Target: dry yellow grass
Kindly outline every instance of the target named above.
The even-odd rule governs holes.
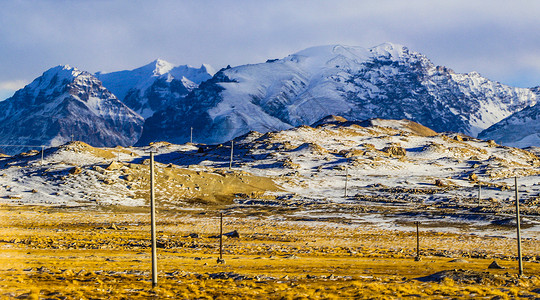
[[[158,259],[159,279],[158,286],[152,290],[150,279],[149,218],[147,208],[109,207],[75,208],[18,207],[9,206],[0,208],[0,298],[5,299],[141,299],[145,298],[174,299],[336,299],[351,298],[364,299],[429,298],[433,299],[456,298],[491,298],[508,299],[522,296],[532,298],[540,296],[540,263],[531,259],[539,256],[540,241],[524,240],[524,253],[531,261],[524,262],[526,277],[521,279],[516,276],[516,262],[512,260],[514,240],[431,232],[422,232],[423,260],[415,262],[415,241],[413,233],[337,226],[333,223],[314,225],[304,222],[277,221],[270,219],[261,211],[230,212],[224,220],[225,232],[238,230],[241,238],[229,238],[224,240],[224,256],[226,264],[217,264],[218,239],[214,237],[218,231],[217,212],[224,207],[208,207],[204,210],[192,212],[158,210]],[[461,269],[456,278],[448,277],[439,281],[422,281],[417,279],[440,271]],[[486,269],[493,259],[507,269],[501,270]]]

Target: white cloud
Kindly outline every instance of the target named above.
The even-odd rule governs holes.
[[[13,80],[11,81],[6,81],[0,82],[0,90],[5,90],[14,91],[18,90],[22,88],[28,84],[29,83],[23,80]]]

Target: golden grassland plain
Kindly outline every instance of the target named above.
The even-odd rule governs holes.
[[[35,206],[2,206],[0,210],[0,299],[229,299],[341,299],[345,298],[368,299],[431,299],[476,298],[481,299],[540,298],[540,241],[529,239],[523,241],[525,277],[516,276],[515,239],[498,237],[484,237],[462,233],[439,233],[425,229],[421,230],[421,261],[415,261],[416,251],[415,232],[384,230],[369,225],[352,227],[328,222],[288,221],[268,213],[229,212],[224,219],[224,232],[238,231],[239,237],[227,237],[224,241],[224,264],[217,264],[219,222],[218,213],[223,207],[207,206],[197,210],[158,210],[158,285],[153,289],[151,283],[150,234],[148,209],[113,206],[68,208]],[[494,260],[504,269],[487,269]]]

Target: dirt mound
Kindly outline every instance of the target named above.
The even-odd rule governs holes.
[[[241,171],[231,171],[220,169],[208,169],[202,168],[195,170],[180,168],[173,166],[166,166],[156,163],[155,183],[157,188],[156,197],[160,202],[181,203],[204,203],[208,204],[227,203],[232,203],[233,199],[241,195],[247,197],[260,197],[267,191],[277,191],[279,189],[270,178],[255,176],[249,173]],[[137,164],[129,164],[127,168],[123,168],[121,173],[126,182],[137,195],[138,198],[148,199],[149,177],[149,166]]]
[[[347,122],[348,120],[340,116],[330,115],[327,116],[312,124],[311,127],[315,127],[320,126],[327,124],[335,124]]]
[[[436,136],[437,132],[427,127],[415,122],[408,120],[400,120],[405,123],[405,128],[409,129],[411,132],[417,135],[422,136]]]
[[[452,270],[448,270],[442,271],[423,277],[415,278],[418,280],[424,282],[441,282],[450,280],[462,284],[500,284],[504,282],[508,279],[502,276],[491,274],[488,272],[482,272],[469,270],[457,269]]]
[[[110,150],[105,149],[101,148],[97,148],[90,146],[90,145],[80,141],[73,141],[58,147],[59,151],[70,151],[78,153],[89,153],[95,156],[100,157],[106,159],[111,159],[117,156]]]
[[[371,127],[376,126],[390,128],[407,132],[420,136],[436,136],[438,133],[431,129],[420,124],[406,119],[398,120],[385,119],[381,119],[375,118],[377,119],[370,119],[360,123],[361,126],[366,127]]]
[[[304,143],[302,144],[293,150],[293,151],[297,152],[301,152],[306,151],[312,154],[319,154],[319,155],[328,153],[328,151],[319,145],[315,143]]]

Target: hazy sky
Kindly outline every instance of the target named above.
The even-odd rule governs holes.
[[[447,66],[458,72],[476,71],[488,78],[514,86],[527,87],[540,85],[540,1],[509,0],[458,0],[438,1],[428,0],[408,1],[404,0],[388,1],[335,0],[323,1],[268,0],[224,1],[217,0],[167,1],[154,0],[144,1],[129,0],[77,1],[48,0],[30,1],[0,0],[0,99],[6,98],[53,66],[68,64],[93,73],[99,71],[106,72],[137,68],[159,57],[177,65],[186,64],[197,66],[205,62],[217,69],[225,66],[264,62],[268,58],[281,58],[308,47],[330,44],[370,47],[386,42],[398,43],[424,54],[436,64]]]

